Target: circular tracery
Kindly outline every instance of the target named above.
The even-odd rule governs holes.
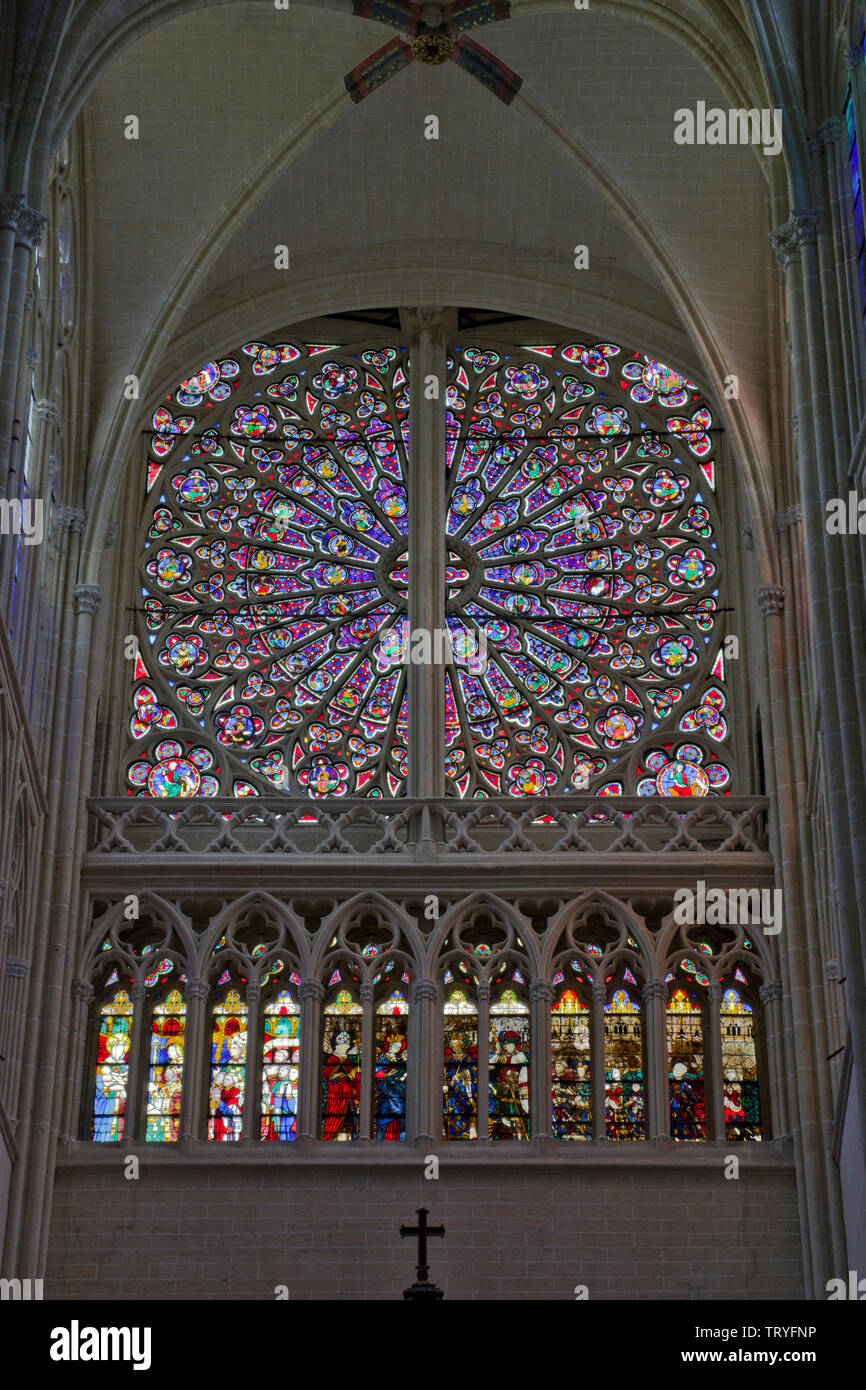
[[[581,790],[663,796],[717,794],[731,783],[717,748],[727,735],[723,662],[716,633],[719,577],[713,522],[712,416],[694,384],[652,359],[609,343],[461,348],[449,356],[447,395],[447,588],[442,607],[457,653],[483,642],[486,662],[459,662],[446,673],[446,768],[452,795],[532,797]],[[281,788],[312,796],[404,794],[407,762],[406,672],[386,656],[391,637],[399,651],[407,629],[409,397],[407,349],[393,345],[343,350],[334,345],[252,342],[231,358],[209,361],[179,386],[153,416],[142,584],[148,649],[136,664],[130,732],[140,747],[127,772],[130,788],[142,796],[255,795]]]

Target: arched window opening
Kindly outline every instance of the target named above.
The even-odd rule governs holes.
[[[116,1142],[122,1140],[125,1132],[126,1102],[129,1086],[129,1067],[133,1006],[126,988],[118,988],[108,995],[99,1010],[99,1030],[97,1043],[95,1087],[91,1118],[90,1136],[96,1142]]]
[[[592,1140],[592,1104],[590,1039],[591,1007],[572,988],[563,988],[551,1011],[552,1079],[552,1134],[555,1139],[572,1140]]]
[[[530,1136],[530,1031],[529,1006],[513,988],[506,988],[490,1006],[489,1059],[489,1137],[493,1140],[528,1140]]]
[[[707,1133],[704,1058],[704,1025],[703,1010],[696,998],[679,985],[673,989],[667,1008],[667,1026],[669,1081],[670,1131],[672,1139],[680,1141],[706,1140]]]
[[[264,1004],[263,1017],[260,1136],[263,1141],[291,1141],[297,1137],[297,1121],[299,1074],[300,1027],[299,1007],[291,991],[284,989]]]
[[[359,1137],[361,1101],[362,1029],[363,1007],[346,987],[338,989],[324,1010],[322,1096],[322,1139],[332,1141],[353,1141]],[[339,983],[339,972],[335,972],[337,979],[331,983]]]
[[[383,1141],[405,1141],[406,1112],[408,1003],[402,991],[396,989],[378,1004],[376,1011],[376,1050],[373,1097],[373,1138]]]
[[[181,1098],[183,1081],[186,1010],[182,993],[177,987],[170,989],[152,1005],[145,1124],[145,1141],[174,1142],[179,1138]],[[173,963],[165,958],[145,982],[153,984],[173,972]]]
[[[605,1057],[605,1132],[608,1140],[623,1141],[643,1140],[646,1136],[643,1046],[643,1031],[640,1005],[636,1001],[636,982],[627,969],[628,987],[617,987],[605,1009],[604,1037]]]
[[[231,984],[228,969],[218,984],[226,986],[225,991],[218,999],[212,1011],[210,1084],[208,1110],[208,1139],[226,1142],[237,1142],[241,1139],[246,1086],[247,1040],[248,1010],[237,988]]]
[[[720,1012],[721,1022],[721,1063],[724,1094],[725,1136],[729,1141],[759,1141],[763,1138],[754,1014],[752,1007],[735,988],[728,988],[723,995]]]
[[[444,1138],[458,1140],[473,1140],[478,1138],[478,1016],[477,1003],[471,998],[467,987],[452,988],[444,1004]],[[446,977],[446,986],[450,981],[449,971]]]

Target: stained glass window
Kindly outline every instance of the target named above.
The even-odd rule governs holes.
[[[860,157],[860,141],[857,126],[857,116],[853,82],[849,82],[846,95],[844,117],[848,148],[848,162],[854,226],[854,246],[863,311],[866,315],[866,225],[864,219],[862,176]],[[866,31],[861,39],[861,48],[866,55]],[[862,74],[862,64],[856,71]]]
[[[129,1057],[133,1008],[128,993],[123,989],[118,989],[102,1006],[99,1012],[99,1031],[97,1045],[95,1090],[92,1109],[91,1138],[97,1142],[116,1142],[124,1137],[125,1110],[128,1087]]]
[[[467,997],[465,990],[455,989],[449,994],[444,1007],[444,1136],[448,1139],[476,1139],[478,1114],[477,1100],[478,1088],[477,1060],[478,1032],[477,1005]]]
[[[452,348],[447,362],[447,592],[441,598],[457,659],[446,675],[445,762],[449,795],[528,797],[587,790],[607,795],[718,795],[731,790],[724,671],[719,649],[720,564],[715,536],[715,421],[696,384],[652,358],[609,343]],[[405,648],[408,634],[408,351],[398,343],[352,350],[300,341],[244,343],[232,356],[209,361],[166,398],[151,420],[140,589],[146,638],[134,667],[127,786],[130,796],[262,795],[280,789],[311,797],[403,795],[408,762]]]
[[[407,1041],[408,1005],[401,991],[395,991],[379,1004],[376,1013],[376,1052],[373,1101],[373,1135],[376,1140],[400,1141],[405,1139],[406,1109]]]
[[[573,990],[565,989],[551,1011],[552,1068],[552,1132],[554,1139],[589,1140],[592,1136],[590,1033],[590,1009]]]
[[[181,1100],[184,1060],[185,1006],[181,992],[176,988],[169,991],[164,1000],[154,1005],[151,1024],[145,1136],[147,1141],[172,1142],[179,1138]]]
[[[762,1131],[757,1058],[754,1028],[754,1017],[752,1009],[735,989],[729,988],[724,993],[721,1006],[721,1063],[724,1091],[725,1135],[728,1140],[762,1140]]]
[[[465,347],[451,355],[448,394],[448,542],[469,577],[452,588],[448,620],[453,634],[487,639],[486,671],[458,668],[446,677],[448,774],[458,795],[504,794],[530,798],[578,790],[669,795],[666,788],[642,789],[630,755],[655,729],[692,727],[715,656],[719,578],[712,499],[716,483],[712,416],[696,385],[649,357],[628,354],[618,344],[566,344],[495,350]],[[730,783],[729,769],[719,763],[699,795],[714,794]]]
[[[299,1013],[298,1006],[289,991],[283,991],[265,1005],[263,1017],[262,1070],[262,1090],[260,1136],[264,1140],[294,1140],[296,1136],[299,1069]]]
[[[646,1137],[641,1013],[639,1006],[624,989],[617,989],[605,1010],[604,1040],[605,1050],[605,1101],[606,1135],[609,1140],[640,1140]]]
[[[672,1138],[679,1140],[706,1140],[706,1116],[703,1048],[703,1019],[701,1007],[681,988],[675,988],[667,1007],[667,1026],[669,1073],[670,1130]]]
[[[354,1000],[348,990],[340,989],[324,1010],[322,1097],[322,1138],[326,1140],[349,1141],[358,1139],[360,1114],[362,1006]]]
[[[213,1009],[212,1022],[208,1138],[228,1142],[238,1141],[241,1137],[245,1089],[245,1076],[247,1052],[247,1008],[236,989],[230,987]]]
[[[494,1139],[509,1139],[526,1140],[530,1139],[530,1095],[529,1072],[530,1047],[529,1006],[508,988],[490,1008],[489,1063],[489,1138]]]

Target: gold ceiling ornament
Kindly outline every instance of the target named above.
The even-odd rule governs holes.
[[[412,42],[412,50],[416,60],[429,65],[441,65],[452,57],[455,43],[446,35],[437,33],[421,33]]]

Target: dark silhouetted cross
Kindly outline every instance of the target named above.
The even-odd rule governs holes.
[[[427,1226],[428,1209],[422,1208],[417,1210],[418,1220],[418,1226],[400,1226],[400,1237],[417,1236],[418,1240],[418,1251],[417,1280],[419,1284],[425,1284],[429,1282],[429,1275],[427,1261],[427,1236],[444,1237],[445,1233],[444,1226]]]

